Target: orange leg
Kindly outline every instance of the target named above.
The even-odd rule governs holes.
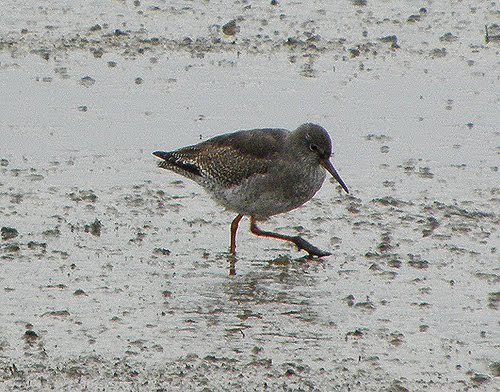
[[[231,224],[231,235],[230,252],[233,257],[236,253],[236,234],[238,227],[239,223],[243,217],[243,215],[239,214],[238,214]]]
[[[256,220],[252,215],[250,218],[250,231],[254,234],[258,236],[268,237],[291,242],[296,245],[299,250],[303,249],[311,255],[321,257],[331,255],[331,253],[323,251],[314,246],[299,236],[288,236],[277,233],[270,232],[259,229],[256,225]]]

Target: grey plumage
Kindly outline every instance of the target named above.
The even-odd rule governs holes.
[[[205,188],[214,199],[228,209],[241,215],[247,215],[257,219],[265,219],[270,216],[292,210],[309,200],[320,189],[325,177],[325,169],[332,174],[347,192],[347,188],[329,161],[332,151],[330,138],[326,130],[318,125],[308,123],[302,125],[293,132],[283,129],[274,129],[270,128],[241,131],[218,136],[198,144],[169,152],[157,151],[152,154],[162,159],[158,167],[173,171],[193,180]]]

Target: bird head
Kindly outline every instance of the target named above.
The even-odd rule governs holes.
[[[322,127],[316,124],[306,123],[297,128],[291,135],[292,142],[298,146],[302,158],[308,161],[313,160],[323,167],[328,172],[332,175],[347,193],[350,193],[347,187],[332,164],[330,160],[332,153],[332,146],[330,137],[327,131]]]

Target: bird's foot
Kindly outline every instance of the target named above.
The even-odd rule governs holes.
[[[301,237],[297,236],[293,238],[293,243],[297,246],[298,250],[304,250],[309,253],[309,255],[313,256],[322,257],[331,255],[331,253],[326,251],[323,251],[313,245]]]

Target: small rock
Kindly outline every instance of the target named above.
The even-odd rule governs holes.
[[[347,342],[348,337],[362,338],[364,334],[362,330],[360,329],[355,329],[354,331],[350,331],[346,334],[345,339]]]
[[[494,377],[500,377],[500,362],[494,362],[489,366]]]
[[[49,311],[42,314],[42,317],[48,316],[53,317],[66,317],[70,316],[70,315],[69,311],[65,310],[59,310],[57,311]]]
[[[69,198],[73,201],[79,202],[80,201],[85,201],[94,203],[99,198],[94,193],[92,190],[80,190],[77,195],[75,192],[68,194]]]
[[[447,52],[445,48],[435,48],[430,52],[430,56],[433,58],[442,58],[446,56],[447,54]]]
[[[359,49],[355,48],[351,48],[350,50],[349,48],[350,57],[353,58],[358,57],[361,53]]]
[[[101,234],[102,225],[100,221],[97,218],[95,221],[90,224],[86,225],[85,226],[84,228],[85,232],[89,233],[95,236],[100,236]]]
[[[20,250],[20,246],[17,244],[8,244],[3,248],[6,253],[12,253],[19,252]]]
[[[36,250],[37,249],[43,252],[45,252],[45,251],[47,247],[47,243],[45,243],[34,241],[29,241],[27,245],[28,249]]]
[[[430,263],[426,260],[420,259],[420,257],[415,255],[409,254],[409,259],[408,263],[411,267],[419,269],[424,269],[428,268],[429,264]]]
[[[407,22],[412,23],[414,23],[420,21],[421,17],[422,16],[418,15],[414,14],[415,15],[410,15],[407,20]]]
[[[443,35],[439,38],[441,42],[454,42],[458,40],[458,37],[449,32]]]
[[[500,291],[496,292],[492,292],[488,294],[488,307],[491,309],[495,309],[496,311],[499,307],[500,303]]]
[[[490,381],[491,380],[489,376],[484,374],[475,373],[471,378],[471,381],[478,385],[486,383]]]
[[[354,307],[357,308],[367,310],[372,310],[376,309],[375,305],[371,301],[367,300],[369,301],[358,302],[354,304]]]
[[[27,330],[24,335],[24,339],[28,341],[33,341],[39,338],[37,334],[32,330]]]
[[[500,27],[498,24],[494,24],[489,26],[485,26],[485,40],[486,44],[490,43],[491,42],[500,42]]]
[[[404,341],[404,336],[403,334],[398,332],[393,332],[395,333],[391,333],[390,336],[389,343],[395,346],[400,346]]]
[[[121,36],[125,36],[129,35],[128,33],[123,31],[119,29],[116,29],[113,34],[113,35],[117,37]]]
[[[101,58],[103,56],[104,52],[105,51],[101,48],[99,48],[92,51],[92,52],[95,58]]]
[[[9,227],[2,227],[1,230],[1,236],[3,240],[8,240],[14,238],[18,236],[18,232],[15,228]]]
[[[352,307],[354,305],[355,297],[353,295],[349,295],[342,300],[345,301],[349,307]]]
[[[222,32],[226,35],[230,36],[234,36],[239,30],[239,28],[238,28],[235,20],[232,20],[222,26]]]
[[[168,249],[162,248],[155,248],[153,252],[154,254],[161,255],[169,256],[171,253],[172,252]]]
[[[391,36],[386,36],[379,38],[379,41],[385,43],[390,43],[392,47],[399,46],[397,43],[397,36],[395,35],[389,35]]]
[[[95,84],[95,79],[89,76],[86,76],[82,78],[81,77],[80,84],[86,87],[90,87]]]
[[[181,44],[187,46],[191,45],[193,42],[193,41],[190,37],[186,37],[182,40]]]
[[[394,268],[400,268],[402,263],[400,260],[396,259],[392,259],[387,262],[387,263],[389,267]]]
[[[55,229],[49,229],[42,232],[43,235],[49,237],[59,237],[61,233],[58,227],[53,228]]]

